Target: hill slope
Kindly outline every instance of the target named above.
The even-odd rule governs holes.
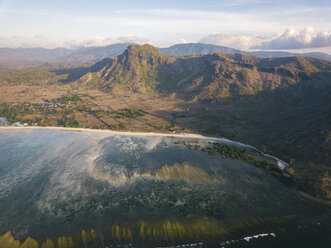
[[[169,94],[174,93],[186,99],[193,99],[206,100],[237,96],[242,95],[255,95],[262,91],[270,91],[281,88],[286,88],[290,91],[296,84],[315,84],[321,87],[329,82],[331,67],[330,62],[309,58],[297,57],[266,59],[261,59],[238,54],[231,54],[227,55],[216,53],[199,56],[178,57],[166,55],[158,51],[158,49],[149,45],[140,46],[136,45],[131,45],[123,54],[117,57],[99,71],[96,71],[94,76],[88,78],[94,78],[99,87],[109,89],[117,87],[143,92],[149,92]]]

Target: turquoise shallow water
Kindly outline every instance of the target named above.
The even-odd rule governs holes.
[[[314,206],[297,197],[273,177],[262,170],[244,162],[226,159],[219,156],[211,156],[199,150],[189,150],[186,146],[173,144],[177,140],[185,140],[197,143],[196,139],[173,138],[153,136],[116,135],[99,133],[39,129],[39,130],[10,130],[0,132],[0,234],[11,230],[16,238],[22,239],[31,236],[41,240],[47,237],[56,237],[78,233],[83,229],[93,228],[101,232],[109,229],[110,223],[124,223],[131,225],[141,220],[152,222],[171,220],[187,221],[201,219],[216,221],[226,228],[245,221],[260,220],[274,218],[295,220],[319,221],[329,217],[329,211]],[[165,168],[184,165],[191,179],[168,177],[160,178],[158,173]]]

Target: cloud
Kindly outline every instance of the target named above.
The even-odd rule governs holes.
[[[149,39],[136,36],[132,35],[126,35],[122,36],[118,36],[103,38],[105,37],[99,37],[83,39],[64,42],[63,46],[69,48],[87,47],[94,46],[105,46],[117,43],[128,43],[143,44],[148,43],[151,41]]]
[[[217,34],[211,34],[202,38],[199,42],[203,43],[212,44],[223,46],[225,46],[238,49],[247,50],[254,46],[260,45],[263,42],[271,39],[272,36],[268,35],[263,36],[261,35],[242,34],[238,33],[221,33]]]
[[[255,35],[251,34],[231,33],[225,33],[211,34],[206,36],[202,38],[199,42],[218,45],[245,50],[257,49],[262,50],[289,50],[315,48],[322,48],[331,47],[331,31],[326,30],[317,32],[313,27],[307,27],[303,29],[298,31],[292,28],[288,28],[283,32],[275,34],[267,35]]]
[[[175,43],[177,44],[182,44],[189,43],[189,41],[183,38],[182,38],[178,40],[179,41]]]
[[[108,37],[101,37],[87,38],[78,40],[62,41],[56,41],[49,37],[45,35],[38,35],[31,37],[18,36],[4,37],[0,37],[0,47],[5,47],[18,48],[16,47],[25,48],[39,47],[52,48],[63,47],[73,49],[84,47],[97,46],[105,46],[117,43],[131,43],[140,44],[153,43],[150,39],[144,38],[132,35],[128,35]]]
[[[63,47],[73,49],[82,47],[101,46],[105,46],[117,43],[127,43],[144,44],[148,43],[158,47],[167,47],[176,44],[192,42],[199,42],[209,44],[213,44],[243,50],[293,50],[306,52],[311,51],[317,51],[330,53],[331,49],[331,31],[327,30],[321,31],[317,31],[311,27],[307,27],[297,32],[297,29],[287,28],[285,31],[273,34],[267,34],[259,32],[255,33],[229,33],[231,32],[211,34],[205,36],[199,40],[199,36],[195,40],[187,39],[186,34],[180,34],[184,36],[176,36],[165,39],[164,37],[154,38],[147,38],[143,36],[135,35],[122,35],[107,37],[98,36],[79,39],[63,40],[57,40],[47,35],[42,34],[31,36],[19,36],[15,35],[11,36],[0,37],[0,47],[41,47],[50,48]]]
[[[44,35],[37,35],[28,37],[24,36],[12,35],[14,36],[4,37],[0,37],[0,47],[19,48],[41,47],[50,48],[58,47],[61,44],[52,40],[48,37]]]
[[[271,40],[263,42],[259,45],[253,46],[252,48],[267,50],[271,50],[294,49],[317,48],[327,47],[331,47],[331,31],[326,30],[318,32],[315,31],[313,27],[307,27],[300,31],[294,30],[296,29],[290,28],[286,29],[284,33],[281,34],[277,37]]]

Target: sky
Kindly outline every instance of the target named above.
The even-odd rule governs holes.
[[[179,43],[198,42],[225,46],[245,50],[278,50],[301,51],[318,51],[331,53],[331,0],[325,0],[199,0],[145,0],[136,1],[132,0],[51,0],[0,0],[0,47],[41,47],[52,48],[59,47],[76,48],[84,46],[102,46],[122,42],[131,42],[140,44],[149,43],[156,46],[164,47]]]

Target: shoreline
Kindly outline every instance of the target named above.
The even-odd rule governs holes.
[[[118,131],[103,129],[81,128],[62,127],[52,126],[44,126],[46,127],[40,126],[0,126],[0,130],[4,130],[9,129],[7,130],[24,129],[38,129],[59,130],[67,131],[86,132],[102,132],[111,134],[116,135],[140,136],[157,136],[168,137],[189,138],[200,138],[205,139],[209,138],[214,139],[222,139],[224,138],[209,137],[198,134],[188,133],[182,133],[178,134],[170,133],[166,133],[144,132],[140,132],[122,131]]]
[[[138,136],[161,137],[189,138],[190,138],[218,141],[224,143],[228,143],[244,148],[252,149],[253,150],[268,158],[275,160],[280,169],[284,170],[285,168],[289,166],[286,162],[272,155],[263,153],[262,151],[253,146],[225,138],[214,137],[204,136],[199,134],[187,133],[173,134],[175,133],[166,133],[144,132],[117,131],[103,129],[81,128],[60,127],[54,126],[44,126],[46,127],[38,126],[0,126],[0,130],[28,130],[26,129],[33,130],[43,129],[52,130],[72,131],[79,132],[86,132],[107,133],[110,135],[115,135]]]

